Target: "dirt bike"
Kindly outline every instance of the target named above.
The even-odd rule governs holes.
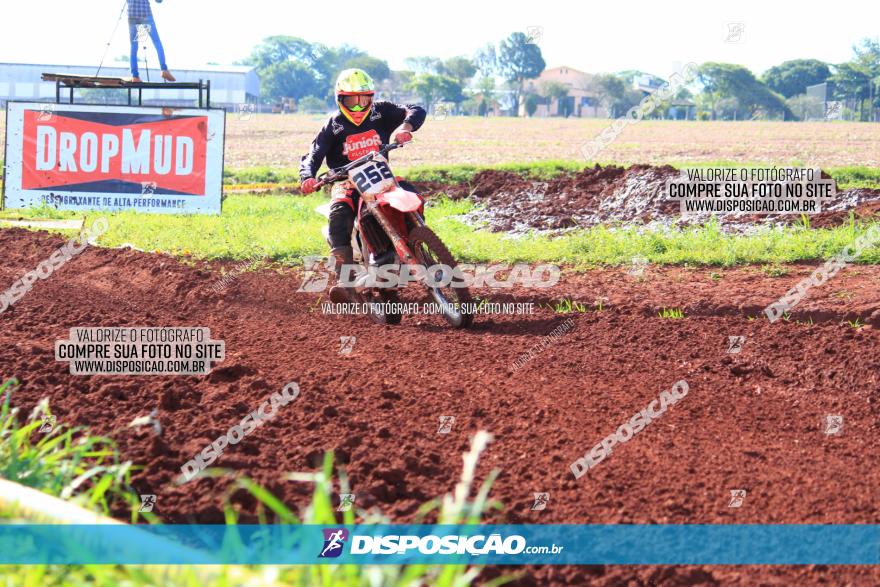
[[[401,187],[391,170],[385,154],[404,145],[393,142],[365,155],[340,168],[332,169],[318,177],[317,188],[348,178],[360,195],[352,241],[356,263],[361,264],[366,274],[370,268],[398,264],[435,268],[432,283],[423,282],[447,322],[455,328],[464,328],[472,324],[473,318],[472,298],[467,288],[454,278],[445,280],[443,271],[455,269],[457,263],[441,240],[425,223],[420,211],[424,200],[418,195]],[[399,324],[400,320],[398,287],[374,287],[356,284],[353,289],[358,302],[364,305],[373,321],[382,324]],[[319,212],[329,217],[330,204],[318,208]],[[330,244],[326,226],[323,234]]]

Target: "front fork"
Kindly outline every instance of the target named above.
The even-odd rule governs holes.
[[[406,241],[386,217],[373,196],[362,195],[363,202],[367,209],[377,221],[391,240],[397,254],[402,264],[412,264],[418,261]],[[425,224],[420,215],[414,212],[407,212],[407,216],[414,222],[416,226],[424,226]]]

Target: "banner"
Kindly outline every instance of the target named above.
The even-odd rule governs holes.
[[[7,167],[4,188],[4,208],[22,208],[46,205],[65,210],[131,210],[147,212],[219,214],[221,205],[225,120],[224,110],[8,102],[7,107],[6,162]]]
[[[660,565],[821,564],[880,565],[880,525],[570,525],[312,525],[44,525],[0,524],[0,564],[439,564],[512,565],[535,564],[653,564]]]

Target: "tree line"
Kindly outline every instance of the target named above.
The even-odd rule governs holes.
[[[386,99],[401,100],[416,97],[428,108],[450,107],[457,113],[484,115],[493,109],[509,115],[534,114],[540,104],[563,103],[571,90],[567,85],[554,80],[526,87],[526,81],[537,78],[546,66],[539,46],[526,33],[514,32],[497,44],[487,44],[468,56],[463,55],[444,59],[425,55],[406,58],[404,70],[392,70],[387,62],[349,45],[333,47],[296,37],[279,35],[265,38],[241,64],[254,65],[261,80],[261,101],[269,104],[293,98],[301,111],[324,112],[334,103],[333,85],[340,70],[356,67],[366,71],[376,80],[377,88]],[[772,119],[801,120],[828,117],[826,98],[840,108],[834,117],[852,120],[875,120],[880,109],[880,42],[867,38],[854,46],[852,60],[834,65],[814,59],[794,59],[775,66],[758,76],[742,65],[708,62],[700,65],[695,82],[683,88],[650,115],[656,118],[682,117],[712,120]],[[637,70],[593,75],[588,82],[597,102],[611,117],[621,116],[645,97],[646,87],[657,88],[666,80]],[[807,94],[807,87],[827,82],[829,91],[822,98]],[[561,115],[573,114],[562,106],[556,110]]]

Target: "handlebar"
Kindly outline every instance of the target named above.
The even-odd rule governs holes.
[[[331,169],[319,176],[315,189],[319,189],[325,185],[339,179],[343,176],[350,170],[373,158],[377,155],[383,155],[392,150],[403,147],[406,143],[392,143],[382,146],[378,151],[372,151],[342,167]]]

